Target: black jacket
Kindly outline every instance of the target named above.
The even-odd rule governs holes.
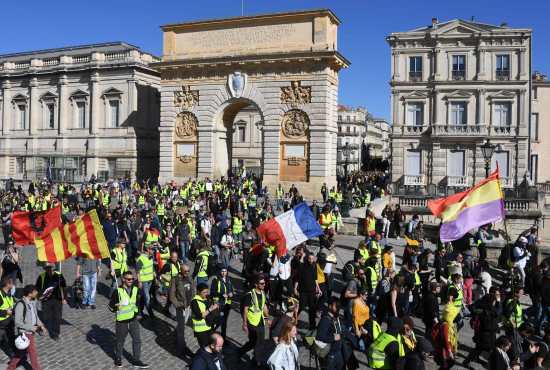
[[[194,357],[191,365],[190,370],[219,370],[215,362],[219,362],[221,370],[226,370],[228,369],[224,363],[222,358],[220,354],[211,353],[206,351],[204,348],[200,348]]]
[[[439,307],[438,300],[435,294],[431,292],[427,292],[423,298],[423,319],[424,323],[428,323],[433,325],[435,318],[439,319]]]

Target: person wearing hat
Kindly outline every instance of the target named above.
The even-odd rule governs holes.
[[[220,318],[215,328],[220,327],[222,337],[225,339],[226,335],[228,318],[231,308],[232,301],[234,294],[234,289],[233,284],[229,276],[227,267],[220,266],[218,276],[212,280],[210,290],[210,297],[212,298],[213,302],[219,304],[220,308]]]
[[[65,291],[66,287],[66,282],[64,276],[58,271],[54,271],[54,264],[50,263],[46,263],[44,266],[44,271],[37,277],[36,286],[40,295],[40,299],[42,302],[42,313],[46,327],[48,327],[48,330],[52,339],[58,340],[60,333],[60,329],[62,317],[62,312],[63,304],[66,304],[66,295]]]

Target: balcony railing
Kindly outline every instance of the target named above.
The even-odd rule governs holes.
[[[504,136],[509,137],[507,136],[512,136],[515,134],[514,129],[510,126],[491,126],[490,134],[493,136]]]
[[[416,82],[417,81],[421,81],[422,79],[422,71],[410,71],[409,74],[409,80],[412,81]]]
[[[400,208],[423,208],[427,207],[427,202],[428,198],[424,197],[399,197],[399,202]]]
[[[536,185],[538,190],[543,193],[548,194],[550,194],[550,182],[545,182],[547,183],[539,183]]]
[[[424,126],[420,125],[406,125],[401,127],[403,127],[403,134],[404,134],[415,135],[413,134],[419,135],[423,133],[425,128]]]
[[[496,79],[500,81],[510,80],[510,71],[508,70],[496,70]]]
[[[504,202],[505,209],[508,211],[532,211],[537,210],[539,209],[537,200],[527,199],[505,199]]]
[[[465,176],[447,176],[447,186],[450,187],[467,187],[468,185],[467,177]]]
[[[465,80],[465,70],[453,70],[452,73],[452,79],[455,80]]]
[[[424,186],[425,184],[425,179],[424,175],[420,174],[422,175],[404,175],[404,185],[407,186]]]
[[[474,137],[487,135],[487,127],[484,125],[434,125],[432,128],[432,135],[437,136],[474,136]]]
[[[72,59],[73,63],[78,64],[84,63],[88,63],[90,60],[90,56],[88,55],[81,55],[77,56],[73,56]]]

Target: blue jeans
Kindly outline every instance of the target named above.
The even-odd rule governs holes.
[[[187,262],[188,260],[187,255],[188,257],[189,247],[189,242],[187,241],[181,241],[180,244],[180,258],[183,262]]]
[[[543,306],[540,304],[538,305],[541,305],[540,313],[538,322],[537,329],[540,332],[546,322],[550,321],[550,306]]]
[[[83,297],[83,305],[95,305],[96,288],[97,282],[97,273],[93,273],[91,274],[86,274],[82,275],[83,288],[84,292]]]
[[[149,282],[142,282],[142,297],[145,307],[149,307],[150,305],[150,292],[152,284],[152,281],[147,281]]]

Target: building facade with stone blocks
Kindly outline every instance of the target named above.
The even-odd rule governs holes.
[[[357,171],[361,169],[361,155],[366,137],[366,129],[368,113],[364,108],[354,108],[338,105],[338,119],[337,123],[338,127],[337,148],[337,170],[338,174],[343,175],[344,171],[344,164],[346,160],[343,153],[343,149],[347,143],[351,150],[348,160],[348,171]]]
[[[545,192],[550,193],[550,166],[546,166],[546,162],[550,163],[550,82],[544,74],[535,72],[532,79],[532,111],[530,135],[531,146],[530,161],[531,167],[530,169],[531,177],[534,183],[546,183],[547,191]]]
[[[368,120],[367,119],[366,136],[366,142],[369,147],[370,158],[377,158],[387,160],[390,154],[390,139],[391,127],[384,118],[373,118]]]
[[[430,193],[453,191],[471,186],[485,176],[485,163],[480,146],[488,140],[497,147],[491,161],[492,169],[498,163],[505,188],[514,188],[521,182],[528,169],[530,105],[531,49],[531,30],[491,25],[472,21],[456,20],[440,22],[433,18],[431,25],[406,32],[398,32],[388,35],[387,40],[391,48],[392,138],[392,180],[397,188],[409,187]]]
[[[193,177],[224,177],[233,163],[231,138],[235,133],[235,118],[242,109],[256,109],[262,119],[256,122],[262,127],[261,170],[266,187],[273,188],[279,183],[289,187],[294,182],[306,197],[318,197],[321,184],[336,185],[336,169],[338,72],[350,64],[337,50],[337,29],[340,21],[329,9],[201,21],[163,26],[163,58],[155,67],[161,72],[160,181],[174,179],[178,181]]]
[[[31,180],[49,177],[56,181],[80,182],[94,175],[100,178],[126,177],[143,179],[156,176],[158,172],[159,74],[149,66],[156,58],[134,46],[121,42],[106,43],[0,55],[0,178],[10,178]]]

